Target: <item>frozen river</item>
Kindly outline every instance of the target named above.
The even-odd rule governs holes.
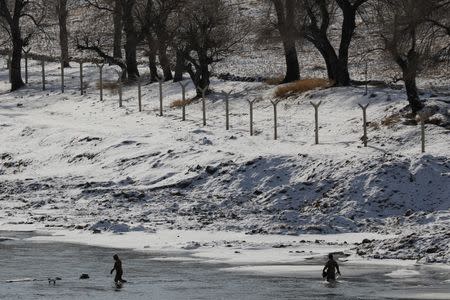
[[[31,242],[27,239],[32,233],[0,232],[0,298],[5,299],[177,299],[256,299],[260,300],[273,299],[450,299],[450,275],[448,269],[424,267],[369,266],[342,264],[342,281],[335,287],[325,285],[321,279],[319,261],[308,261],[307,265],[295,265],[311,272],[292,273],[291,265],[268,265],[232,266],[221,264],[205,263],[182,256],[164,260],[165,255],[61,243]],[[113,264],[112,255],[117,252],[122,257],[124,266],[124,278],[130,281],[117,291],[112,282],[112,277],[109,272]],[[47,277],[62,277],[55,286],[48,284]],[[83,273],[89,274],[90,280],[80,280],[79,276]]]

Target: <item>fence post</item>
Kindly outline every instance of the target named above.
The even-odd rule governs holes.
[[[122,78],[123,72],[121,71],[117,71],[116,69],[116,71],[118,75],[118,82],[117,80],[118,86],[119,103],[119,106],[120,108],[123,107],[122,94]]]
[[[142,112],[142,96],[141,83],[141,79],[139,78],[137,79],[138,87],[138,102],[139,112]]]
[[[163,114],[163,90],[162,86],[164,81],[164,77],[163,76],[159,77],[158,75],[159,90],[160,106],[160,115],[162,118]]]
[[[422,117],[421,120],[421,144],[422,148],[421,146],[422,153],[425,153],[425,145],[426,141],[425,132],[425,121]]]
[[[80,90],[82,96],[84,93],[83,78],[83,62],[81,61],[79,62],[80,68]]]
[[[367,96],[368,94],[368,63],[366,59],[365,66],[365,91],[364,95]]]
[[[62,56],[61,58],[61,92],[64,93],[65,91],[65,85],[64,78],[65,80],[64,69],[64,62]]]
[[[25,83],[28,84],[28,54],[31,50],[31,48],[30,48],[27,50],[23,49],[25,62]]]
[[[253,105],[256,100],[257,99],[249,100],[247,99],[248,104],[249,102],[249,106],[250,112],[249,111],[250,124],[250,136],[253,136]]]
[[[84,95],[85,94],[84,89],[83,76],[84,78],[83,73],[83,63],[84,62],[80,61],[80,89],[81,95]]]
[[[226,130],[229,130],[230,126],[229,119],[229,99],[231,95],[233,92],[233,90],[232,90],[228,92],[222,91],[225,95],[225,108],[226,126]]]
[[[208,85],[205,87],[200,89],[202,93],[202,108],[203,122],[203,126],[206,126],[206,92],[208,91],[209,87],[209,85]]]
[[[314,107],[315,113],[315,143],[316,145],[319,144],[319,133],[318,116],[318,111],[319,107],[322,103],[322,101],[318,102],[320,103],[316,103],[310,102],[310,104]]]
[[[417,117],[416,115],[416,119],[419,123],[420,121],[421,131],[421,152],[424,153],[425,153],[426,149],[426,141],[425,122],[427,119],[426,115],[424,114],[418,113]]]
[[[182,121],[185,121],[186,119],[186,110],[185,112],[186,106],[186,88],[189,84],[189,82],[184,83],[184,84],[181,82],[178,83],[180,84],[182,91]]]
[[[42,77],[42,90],[44,91],[46,90],[45,75],[45,62],[43,58],[41,61]]]
[[[104,63],[101,64],[97,63],[96,64],[99,69],[99,77],[100,93],[100,101],[103,101],[103,71]]]
[[[12,66],[11,55],[12,54],[8,53],[7,63],[8,75],[9,82],[11,83],[12,79],[12,75],[11,70]]]
[[[358,104],[359,106],[363,111],[363,128],[364,134],[362,138],[363,139],[364,147],[367,147],[368,140],[367,133],[367,109],[369,105],[369,103],[364,106],[365,105]]]
[[[280,101],[281,100],[271,100],[272,106],[273,104],[274,112],[274,140],[276,140],[278,139],[277,126],[277,106]]]

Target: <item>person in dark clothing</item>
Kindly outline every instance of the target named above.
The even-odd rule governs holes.
[[[114,271],[115,269],[116,273],[115,278],[114,280],[116,284],[118,284],[126,282],[126,280],[122,279],[123,271],[122,267],[122,263],[117,254],[116,253],[113,257],[115,261],[114,267],[113,268],[110,273],[112,274]]]
[[[332,254],[329,254],[328,257],[329,259],[325,265],[322,275],[329,282],[335,282],[336,280],[336,272],[337,270],[337,274],[341,275],[338,264],[337,263],[334,259]]]

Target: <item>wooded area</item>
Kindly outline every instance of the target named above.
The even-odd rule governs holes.
[[[354,36],[363,27],[371,33],[372,43],[366,47],[366,52],[383,52],[386,60],[390,60],[397,65],[402,75],[399,79],[404,82],[411,110],[415,113],[423,108],[416,82],[417,77],[426,69],[438,67],[439,63],[448,61],[450,50],[450,0],[267,0],[255,2],[261,13],[253,19],[241,13],[241,4],[245,1],[218,0],[49,0],[0,0],[0,49],[11,56],[11,92],[26,85],[22,78],[21,65],[25,52],[44,53],[47,48],[58,45],[59,51],[52,50],[52,56],[60,60],[65,68],[70,66],[71,56],[89,56],[93,60],[119,66],[122,70],[122,80],[133,81],[139,79],[138,61],[146,56],[151,81],[165,80],[182,81],[184,72],[190,75],[200,98],[204,89],[210,86],[211,66],[224,59],[244,43],[248,43],[250,36],[257,37],[258,43],[269,44],[281,44],[285,61],[285,75],[280,83],[288,83],[301,79],[301,60],[308,60],[302,53],[303,44],[311,44],[322,57],[328,78],[337,86],[348,86],[354,84],[349,67],[349,53],[352,49]]]

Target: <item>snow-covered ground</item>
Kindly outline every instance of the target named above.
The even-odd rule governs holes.
[[[273,87],[264,84],[214,81],[212,87],[215,92],[207,100],[207,126],[202,126],[201,102],[197,101],[187,107],[187,121],[181,122],[181,108],[170,108],[170,103],[181,98],[179,84],[164,83],[164,117],[159,116],[158,84],[143,84],[143,112],[138,112],[136,86],[125,86],[123,108],[118,108],[118,96],[106,92],[104,102],[100,102],[96,88],[97,72],[93,66],[86,67],[87,95],[81,96],[78,90],[78,69],[66,70],[66,94],[59,91],[57,65],[48,65],[48,91],[40,91],[38,65],[33,68],[29,87],[18,92],[8,93],[7,72],[0,69],[0,224],[0,228],[17,224],[27,224],[38,227],[125,232],[129,231],[196,230],[215,232],[222,231],[247,233],[248,239],[254,234],[281,234],[295,241],[294,235],[307,233],[321,234],[326,245],[326,234],[365,232],[377,233],[386,236],[383,240],[374,240],[369,233],[365,239],[346,246],[342,241],[332,244],[338,251],[343,247],[365,257],[411,259],[427,262],[450,262],[450,131],[444,127],[427,125],[427,152],[420,154],[420,126],[404,125],[402,118],[383,126],[382,121],[402,110],[407,103],[403,91],[370,87],[369,95],[364,95],[364,88],[336,88],[311,92],[282,101],[278,106],[278,140],[273,140]],[[442,119],[449,116],[449,90],[425,91],[423,97],[431,99],[428,103],[439,108]],[[362,112],[357,103],[368,104],[369,148],[362,145]],[[322,101],[320,108],[320,145],[314,145],[314,112],[310,102]],[[234,91],[230,101],[230,131],[225,130],[225,106],[222,91]],[[254,106],[254,122],[255,136],[249,136],[249,100],[258,99]],[[108,68],[106,77],[113,77],[115,72]],[[189,97],[195,91],[189,85]]]
[[[196,261],[209,264],[221,263],[228,265],[223,270],[233,272],[251,272],[261,274],[298,274],[304,272],[310,275],[312,270],[319,274],[321,269],[320,265],[331,251],[341,264],[357,266],[361,264],[379,266],[387,265],[396,267],[396,272],[388,276],[406,277],[410,274],[400,273],[407,268],[412,268],[419,265],[415,260],[397,260],[393,259],[375,260],[368,258],[363,258],[354,253],[353,248],[356,243],[360,243],[365,239],[372,239],[378,241],[396,236],[373,233],[366,233],[315,234],[287,235],[255,234],[250,235],[243,232],[221,231],[191,230],[162,229],[152,232],[147,231],[113,232],[93,233],[94,232],[65,229],[50,229],[30,224],[4,224],[2,230],[21,232],[35,231],[36,235],[26,239],[33,242],[60,242],[126,250],[131,249],[137,251],[159,254],[152,260],[169,261]],[[444,264],[434,264],[433,268],[449,269]]]

